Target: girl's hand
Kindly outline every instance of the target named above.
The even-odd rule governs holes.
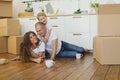
[[[51,33],[51,30],[53,29],[48,29],[47,33],[45,37],[47,40],[48,40]]]

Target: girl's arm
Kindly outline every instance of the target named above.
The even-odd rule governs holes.
[[[49,29],[48,28],[47,33],[45,37],[41,37],[42,41],[46,44],[48,41],[49,37],[51,33],[51,30],[53,29]]]
[[[56,55],[57,49],[57,45],[58,47],[57,42],[58,44],[58,39],[56,39],[52,41],[53,46],[52,51],[51,59],[54,60]]]

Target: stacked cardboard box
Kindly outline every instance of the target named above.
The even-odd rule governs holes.
[[[0,0],[0,17],[12,17],[12,1],[10,0]]]
[[[7,38],[9,37],[1,36],[0,37],[0,53],[4,53],[8,52],[8,46],[7,48],[8,43],[8,39]]]
[[[99,9],[98,10],[98,37],[97,35],[94,39],[94,57],[99,63],[104,64],[120,64],[120,48],[119,50],[120,46],[120,21],[119,23],[120,19],[120,4],[107,4],[103,5],[100,5]]]
[[[20,51],[20,45],[23,40],[23,37],[21,36],[12,36],[8,37],[8,51],[9,53],[18,54]]]
[[[0,19],[0,36],[16,36],[20,35],[20,29],[19,20],[18,19],[8,18],[3,18],[5,19]]]
[[[24,37],[20,36],[20,29],[19,20],[14,18],[12,18],[12,0],[1,0],[0,3],[0,11],[1,9],[0,14],[0,53],[6,53],[6,52],[15,54],[19,53],[19,51],[20,43],[22,42],[22,38]]]
[[[0,45],[1,49],[0,47],[0,53],[5,53],[6,52],[16,54],[19,52],[18,49],[22,40],[22,36],[20,36],[20,29],[19,20],[18,19],[10,18],[3,18],[5,19],[0,19],[0,37],[1,41]],[[4,37],[5,40],[3,40]],[[6,45],[7,43],[7,47]]]
[[[120,64],[120,37],[100,37],[98,36],[93,39],[95,39],[94,42],[94,55],[97,61],[101,63],[102,64]]]

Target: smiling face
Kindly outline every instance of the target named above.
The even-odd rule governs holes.
[[[37,36],[35,34],[31,33],[30,33],[29,37],[31,44],[36,44],[38,41]]]
[[[46,30],[47,32],[45,25],[43,23],[40,22],[36,23],[35,28],[35,29],[38,35],[44,37],[46,34]]]
[[[37,17],[38,21],[43,23],[46,24],[47,24],[47,17],[45,13],[43,12],[39,12],[37,15]]]
[[[45,24],[47,24],[47,17],[45,16],[39,16],[38,20],[40,21],[38,22],[41,22]]]

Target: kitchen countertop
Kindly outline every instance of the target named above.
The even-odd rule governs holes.
[[[97,15],[94,13],[83,13],[79,14],[56,14],[46,15],[49,16],[74,16],[87,15]]]
[[[50,17],[54,17],[57,16],[55,17],[60,16],[74,16],[87,15],[96,15],[96,13],[83,13],[79,14],[49,14],[46,16]],[[34,13],[30,13],[30,15],[26,15],[22,16],[23,15],[19,16],[17,17],[19,18],[26,18],[37,17],[35,16],[34,15]],[[32,14],[33,14],[33,15],[32,15]]]

